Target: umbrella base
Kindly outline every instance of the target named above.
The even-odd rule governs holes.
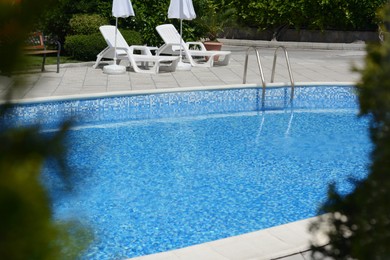
[[[107,65],[103,67],[103,73],[108,74],[116,75],[119,74],[124,74],[126,71],[126,67],[124,66],[122,66],[114,64],[112,65]]]
[[[192,66],[190,65],[192,64],[186,63],[179,61],[177,65],[176,70],[186,71],[191,70]]]

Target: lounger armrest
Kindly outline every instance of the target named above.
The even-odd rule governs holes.
[[[138,51],[141,53],[139,54],[148,55],[152,55],[151,50],[152,49],[147,46],[141,45],[133,45],[129,47],[129,49],[130,53],[134,54],[134,51]]]
[[[170,45],[172,49],[172,51],[177,51],[177,52],[181,50],[179,49],[183,49],[181,46],[181,44],[172,44],[174,43],[170,44]]]
[[[203,43],[201,42],[186,42],[187,48],[189,49],[193,49],[197,50],[206,51],[206,49]]]
[[[126,51],[130,48],[126,47],[121,47],[117,46],[116,49],[117,50],[122,50]]]

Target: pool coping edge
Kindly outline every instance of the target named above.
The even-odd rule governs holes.
[[[261,84],[233,84],[229,85],[203,86],[197,87],[175,88],[170,88],[162,89],[121,91],[108,93],[87,94],[83,94],[60,96],[53,96],[41,98],[17,99],[11,99],[8,103],[15,104],[20,104],[41,103],[61,101],[69,101],[79,99],[83,100],[88,99],[108,98],[112,97],[125,96],[132,96],[141,95],[158,94],[169,93],[182,92],[201,91],[224,90],[234,89],[257,88],[261,88]],[[333,85],[342,86],[349,86],[356,85],[356,82],[297,82],[293,85],[298,86],[329,86]],[[291,86],[291,83],[270,83],[265,87],[268,88]],[[0,105],[7,103],[0,99]]]
[[[257,231],[247,233],[187,247],[182,248],[128,259],[135,260],[159,260],[168,259],[173,260],[196,259],[223,259],[227,260],[240,259],[274,259],[305,252],[310,250],[312,242],[319,246],[324,246],[328,243],[328,239],[324,234],[320,232],[315,236],[308,230],[312,223],[318,221],[319,218],[326,217],[328,214],[323,215],[309,218]]]

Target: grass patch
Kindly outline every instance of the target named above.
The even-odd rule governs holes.
[[[41,55],[26,55],[25,60],[26,68],[29,69],[40,69],[42,64],[43,56]],[[47,55],[46,58],[45,65],[56,65],[57,63],[57,57],[54,55]],[[69,63],[77,63],[81,62],[81,61],[73,59],[69,57],[65,56],[61,56],[60,59],[60,64]]]
[[[41,65],[43,57],[40,55],[27,55],[26,58],[27,62],[29,65],[30,66],[37,66],[39,67]],[[72,57],[65,56],[61,56],[60,59],[60,63],[76,63],[81,62],[81,61],[70,58]],[[57,57],[52,55],[50,56],[47,55],[45,64],[49,65],[54,64],[54,65],[57,64]]]

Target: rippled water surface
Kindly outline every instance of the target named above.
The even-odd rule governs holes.
[[[52,194],[56,219],[66,219],[76,217],[93,228],[95,232],[95,239],[86,255],[85,259],[114,259],[137,256],[169,250],[245,233],[315,216],[319,205],[326,198],[327,184],[337,182],[340,192],[350,192],[352,188],[346,177],[365,178],[370,146],[367,130],[367,120],[356,117],[357,109],[317,110],[306,109],[293,111],[289,110],[219,114],[189,117],[127,121],[118,123],[83,126],[71,130],[67,139],[70,147],[69,161],[75,173],[73,180],[74,190],[70,193],[62,190],[50,165],[45,169],[44,180]]]

